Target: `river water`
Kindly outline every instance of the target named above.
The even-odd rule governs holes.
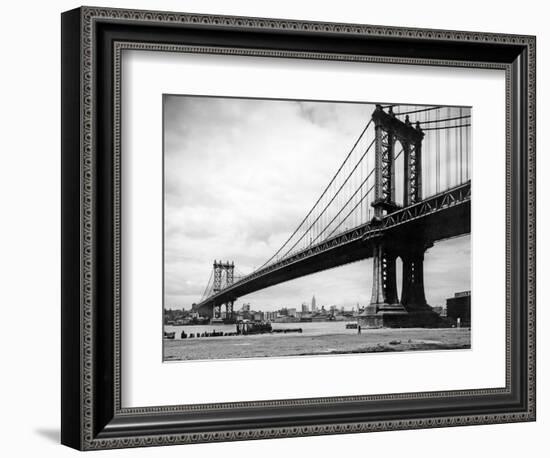
[[[357,334],[357,329],[346,329],[346,324],[352,321],[330,321],[328,322],[311,322],[289,323],[271,323],[274,330],[279,329],[294,329],[301,328],[303,336],[315,336],[333,334]],[[206,332],[220,331],[225,333],[236,332],[236,325],[218,324],[213,325],[202,325],[182,326],[164,325],[164,332],[175,332],[175,339],[179,341],[183,330],[188,335],[192,333],[196,334]],[[259,338],[267,336],[284,336],[283,332],[279,334],[265,334],[251,335],[246,337]],[[292,335],[301,335],[293,333]]]

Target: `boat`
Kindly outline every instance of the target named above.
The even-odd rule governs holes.
[[[358,323],[347,323],[346,325],[346,329],[357,329],[358,327]]]
[[[171,332],[166,332],[165,330],[164,334],[164,338],[167,339],[175,339],[175,331]]]
[[[246,335],[255,334],[272,333],[272,327],[270,322],[261,321],[239,320],[236,324],[236,329],[237,335]]]

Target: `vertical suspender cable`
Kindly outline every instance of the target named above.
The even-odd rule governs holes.
[[[446,175],[446,188],[450,188],[450,173],[451,175],[450,168],[450,133],[449,129],[446,129],[445,132],[446,155],[445,165]],[[450,108],[448,107],[446,111],[447,111],[447,118],[451,117],[450,114]],[[449,124],[449,121],[444,122],[447,128]]]
[[[435,131],[436,135],[436,193],[439,193],[440,189],[440,132],[441,131],[437,130]],[[436,120],[439,121],[440,116],[439,114],[439,110],[436,110]]]
[[[421,159],[421,164],[419,164],[421,172],[420,181],[422,184],[423,191],[423,195],[426,195],[430,185],[430,175],[429,173],[430,169],[429,164],[429,160],[431,153],[431,138],[429,138],[424,142],[423,140],[424,145],[422,146]],[[424,121],[428,121],[431,117],[431,112],[425,112]],[[425,152],[424,150],[428,150]],[[422,196],[419,197],[422,198]]]
[[[455,184],[456,186],[459,182],[458,167],[460,165],[458,161],[459,152],[458,149],[458,135],[461,128],[455,128],[457,129],[453,129],[455,132],[454,138],[455,136],[454,144],[453,148],[455,152],[455,173],[456,177],[454,185]]]
[[[463,146],[462,137],[462,132],[463,128],[460,128],[459,137],[459,141],[460,143],[459,148],[460,160],[459,158],[460,174],[460,183],[464,182],[463,181],[463,166],[462,168],[463,162],[463,154],[462,150]],[[459,116],[462,116],[462,106],[459,110]]]
[[[363,161],[360,167],[360,173],[361,183],[363,180],[363,172],[364,162],[368,162],[367,161]],[[363,221],[363,205],[360,205],[360,223],[364,222]],[[363,195],[363,189],[361,186],[361,192],[360,190],[361,197],[362,199]]]
[[[357,170],[354,172],[353,189],[357,189],[358,177],[358,170]],[[355,226],[357,222],[356,213],[357,212],[353,212],[352,218],[353,224],[350,225]],[[355,202],[355,196],[353,199],[353,205]],[[361,167],[360,165],[359,169]]]
[[[422,179],[424,194],[429,196],[429,188],[430,186],[429,177],[431,177],[430,170],[431,167],[430,160],[432,148],[432,143],[433,139],[430,135],[427,139],[425,136],[423,141],[422,156],[422,174],[429,179]]]
[[[470,156],[470,127],[466,127],[466,177],[469,181],[470,177],[470,166],[469,162]],[[468,108],[468,113],[470,116],[472,115],[471,108]],[[470,124],[472,124],[472,118],[470,118]]]

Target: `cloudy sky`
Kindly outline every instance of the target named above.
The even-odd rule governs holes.
[[[243,99],[166,95],[164,99],[165,225],[165,307],[170,308],[189,308],[192,303],[199,301],[210,276],[213,260],[234,261],[237,270],[245,274],[262,265],[282,244],[306,214],[340,165],[370,117],[374,106],[369,104],[334,103]],[[365,260],[281,284],[240,298],[236,303],[251,302],[255,309],[274,310],[284,306],[298,306],[303,302],[310,302],[314,293],[319,305],[335,305],[348,307],[366,304],[370,298],[372,278],[372,260]],[[427,252],[425,266],[426,294],[430,305],[440,305],[455,292],[470,289],[470,237],[466,236],[438,243]]]

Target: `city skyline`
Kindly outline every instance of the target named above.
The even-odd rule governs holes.
[[[322,301],[318,301],[316,293],[313,293],[310,302],[305,300],[300,302],[285,304],[281,304],[277,305],[273,304],[268,305],[266,309],[257,308],[253,302],[247,299],[250,295],[244,296],[235,302],[235,310],[244,310],[246,305],[251,309],[257,311],[277,311],[285,308],[290,309],[294,308],[303,312],[304,307],[306,307],[308,313],[311,313],[322,310],[320,309],[334,306],[339,309],[343,307],[346,311],[351,310],[356,310],[365,307],[369,301],[364,303],[356,302],[355,304],[347,305],[339,305],[335,303],[323,303]],[[165,303],[165,310],[190,310],[193,308],[193,304],[187,306],[185,305],[174,304],[166,306]],[[461,292],[470,291],[468,288],[464,290],[456,291],[452,292],[439,303],[431,303],[432,306],[436,306],[445,307],[446,300]],[[401,288],[398,287],[399,293]]]
[[[165,308],[175,304],[189,308],[193,302],[199,302],[215,259],[234,260],[236,272],[250,273],[273,254],[315,200],[353,142],[370,117],[374,104],[333,103],[171,96],[165,96]],[[240,298],[235,306],[247,301],[266,311],[276,309],[280,304],[309,302],[313,294],[326,298],[322,303],[350,307],[358,302],[364,305],[370,302],[372,278],[372,260],[367,259],[277,285]],[[427,251],[424,265],[427,301],[431,305],[440,305],[456,292],[470,289],[470,235],[437,243]],[[401,287],[401,264],[398,260],[397,278],[399,291]]]
[[[299,313],[311,313],[318,312],[322,310],[330,310],[333,308],[337,308],[337,310],[353,311],[362,308],[366,305],[358,304],[347,309],[345,306],[338,307],[334,304],[321,304],[320,308],[313,309],[305,303],[297,304],[282,305],[277,307],[272,311],[295,310]],[[263,312],[267,310],[256,309],[253,304],[243,301],[240,303],[236,300],[234,311],[250,311]],[[182,310],[185,311],[193,311],[193,306],[187,308],[184,306],[178,306],[176,305],[171,307],[166,307],[165,310],[170,311]]]

